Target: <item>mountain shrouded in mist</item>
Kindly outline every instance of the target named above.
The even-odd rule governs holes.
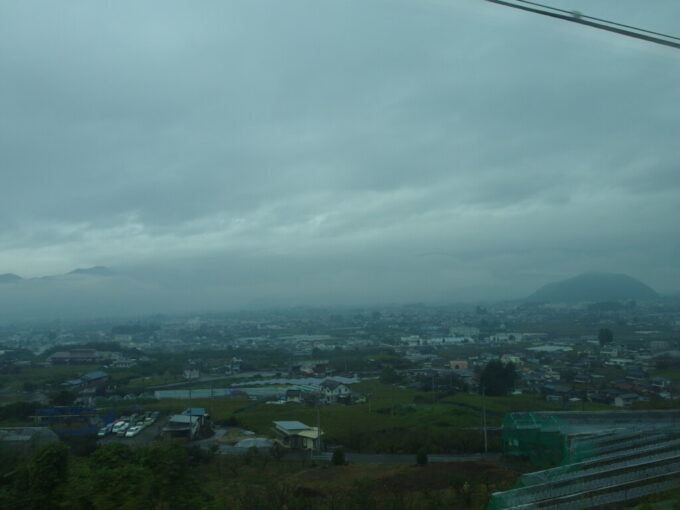
[[[6,273],[4,274],[0,274],[0,284],[5,283],[9,283],[18,282],[22,280],[23,279],[19,276],[15,274],[10,273]]]
[[[528,297],[526,301],[535,302],[566,302],[641,300],[656,298],[657,294],[652,288],[636,279],[624,274],[590,272],[562,281],[546,284]]]

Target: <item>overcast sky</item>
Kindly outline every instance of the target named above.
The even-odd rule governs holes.
[[[0,0],[0,271],[28,277],[67,272],[76,267],[104,265],[135,276],[152,286],[190,291],[196,300],[229,305],[264,302],[363,303],[511,298],[524,296],[544,283],[592,270],[628,273],[662,292],[680,291],[680,51],[476,0],[371,0],[67,1]],[[680,3],[675,0],[545,0],[552,5],[680,35]]]

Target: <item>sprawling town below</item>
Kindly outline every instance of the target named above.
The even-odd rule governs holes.
[[[300,308],[177,316],[161,315],[132,319],[8,324],[0,328],[0,438],[5,456],[12,453],[36,463],[35,453],[66,443],[71,464],[90,465],[98,456],[125,455],[136,466],[147,455],[188,456],[212,486],[188,491],[191,502],[202,501],[207,507],[264,508],[283,491],[291,503],[328,508],[337,500],[346,508],[376,508],[401,501],[395,508],[423,508],[423,497],[458,508],[509,508],[528,503],[543,505],[559,496],[575,508],[593,508],[593,500],[632,507],[658,499],[668,502],[678,488],[680,401],[680,301],[662,298],[644,302],[591,302],[560,305],[516,303],[488,305],[431,306],[420,304],[363,309],[335,308]],[[593,494],[575,491],[550,492],[565,485],[564,474],[532,491],[523,476],[565,464],[589,462],[618,455],[623,463],[592,486]],[[623,476],[630,468],[630,452],[643,446],[653,452],[649,483]],[[340,488],[350,486],[364,490],[372,499],[372,507],[344,500]],[[254,499],[243,498],[244,483],[256,487]],[[4,496],[10,501],[16,487],[5,482]],[[65,491],[59,495],[69,506],[76,496]],[[97,499],[100,488],[83,498]],[[573,487],[582,487],[583,480],[573,480]]]

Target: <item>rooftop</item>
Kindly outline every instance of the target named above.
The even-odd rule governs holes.
[[[291,431],[308,430],[312,428],[298,421],[274,421],[273,423],[278,427],[282,429]]]
[[[198,416],[207,416],[208,414],[205,408],[186,408],[182,413],[183,415]]]

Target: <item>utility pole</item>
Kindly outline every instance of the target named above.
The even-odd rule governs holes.
[[[390,394],[390,401],[391,405],[390,414],[392,416],[394,416],[395,398],[395,394],[394,385],[390,383],[390,389],[391,387]]]
[[[433,370],[432,375],[432,403],[434,406],[436,397],[435,388],[435,373]]]
[[[214,385],[211,381],[210,390],[210,410],[211,416],[214,416]]]
[[[318,403],[317,406],[317,454],[320,454],[321,450],[321,438],[322,432],[321,434],[320,415],[320,403]]]
[[[488,452],[488,448],[487,425],[486,411],[485,398],[485,389],[482,384],[482,410],[483,426],[484,448],[484,453],[487,454]]]

